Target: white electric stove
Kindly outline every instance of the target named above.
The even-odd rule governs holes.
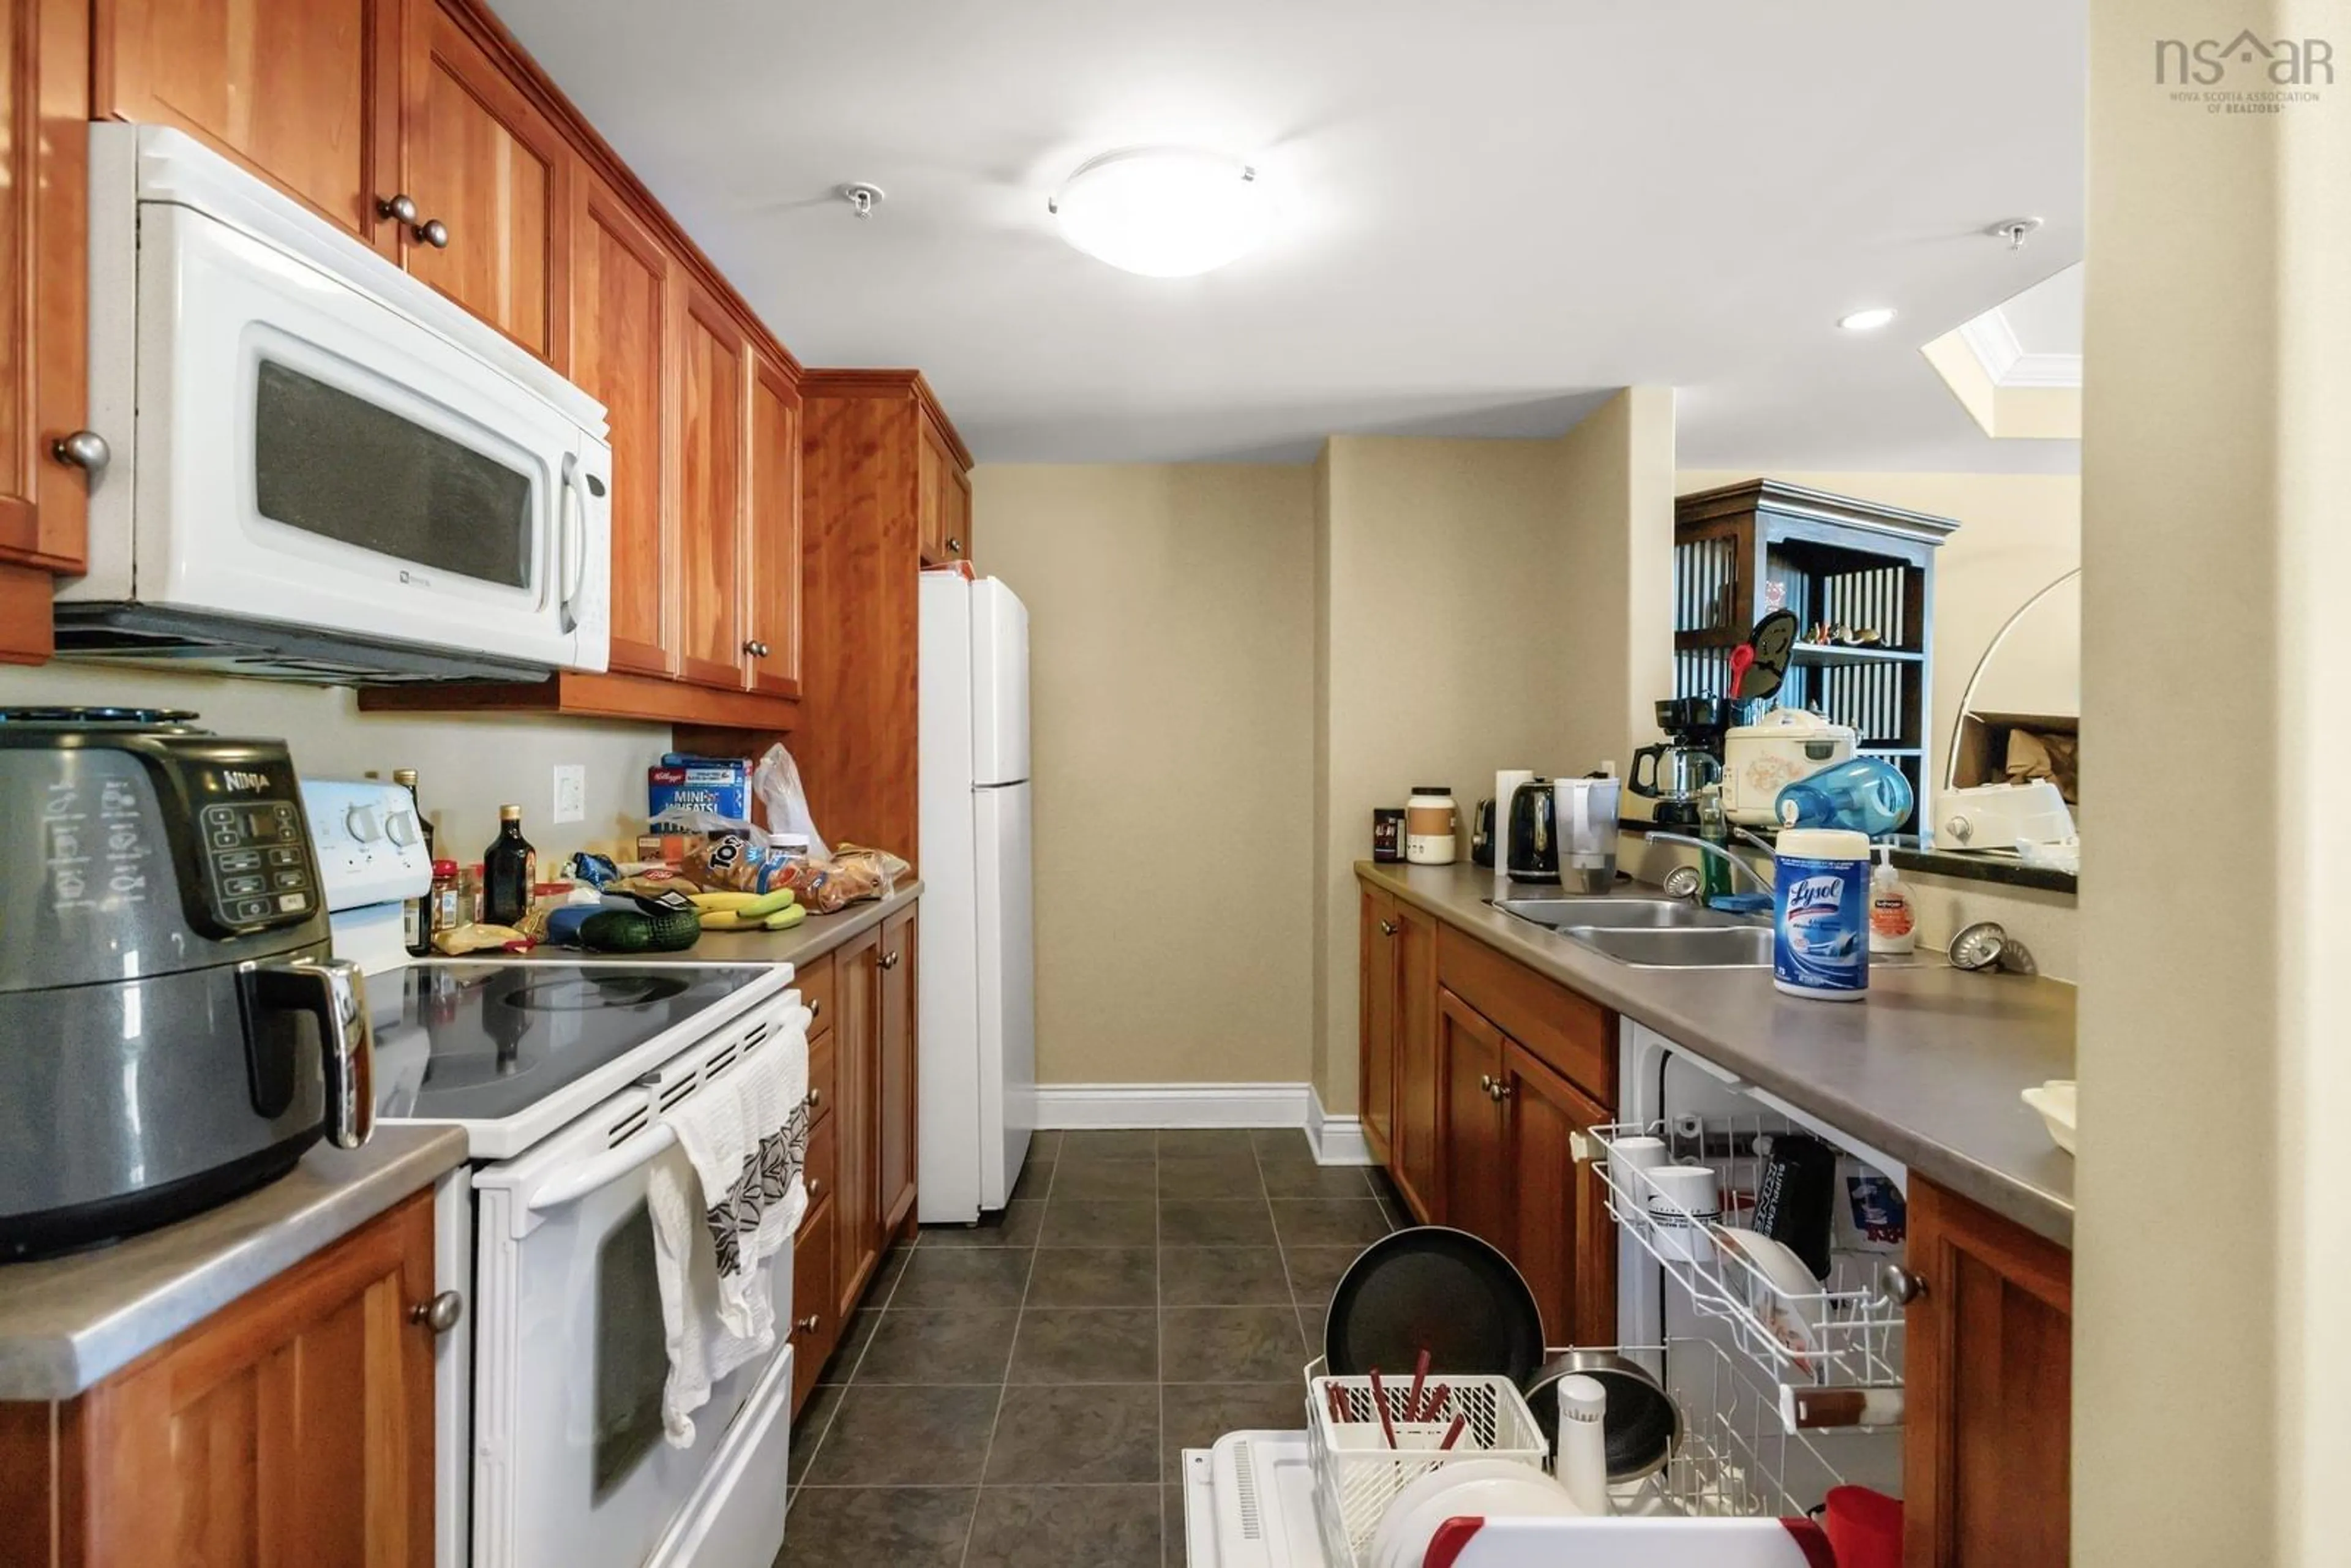
[[[787,966],[637,962],[569,956],[411,959],[401,940],[401,904],[429,884],[430,868],[407,791],[393,784],[307,781],[303,791],[323,874],[336,952],[367,971],[379,1120],[463,1127],[471,1159],[436,1191],[439,1288],[461,1291],[469,1305],[458,1329],[443,1337],[436,1372],[436,1568],[768,1568],[782,1542],[792,1357],[788,1340],[721,1381],[697,1413],[692,1445],[674,1448],[664,1437],[660,1400],[669,1364],[647,1197],[650,1167],[675,1146],[663,1116],[756,1051],[806,1051],[809,1019]],[[791,1322],[789,1251],[772,1269],[778,1322]]]

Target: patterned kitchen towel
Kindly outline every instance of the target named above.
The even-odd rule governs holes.
[[[664,1395],[664,1421],[670,1444],[683,1448],[694,1441],[693,1412],[707,1400],[713,1385],[743,1364],[773,1350],[777,1342],[771,1262],[789,1244],[808,1205],[801,1170],[809,1135],[807,1012],[799,1009],[771,1029],[767,1039],[663,1114],[679,1145],[655,1161],[649,1175],[649,1199],[670,1366]]]

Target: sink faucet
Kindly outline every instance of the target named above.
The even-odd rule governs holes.
[[[1652,831],[1648,835],[1650,842],[1664,841],[1687,845],[1722,859],[1737,873],[1743,873],[1765,893],[1774,892],[1774,882],[1721,845],[1693,835]],[[1758,836],[1741,830],[1737,830],[1740,836],[1771,852],[1771,845]],[[1689,896],[1698,901],[1697,889],[1692,889]]]

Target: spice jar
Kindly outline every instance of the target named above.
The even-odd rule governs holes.
[[[462,924],[457,863],[454,860],[442,859],[433,862],[433,879],[428,898],[428,936],[452,929]]]
[[[1437,865],[1450,864],[1456,860],[1457,808],[1448,786],[1415,786],[1406,803],[1405,831],[1405,859],[1412,863]]]

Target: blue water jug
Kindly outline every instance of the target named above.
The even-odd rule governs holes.
[[[1916,798],[1907,779],[1897,768],[1877,758],[1857,757],[1784,786],[1775,800],[1775,814],[1782,827],[1853,831],[1875,837],[1893,832],[1910,816]]]

